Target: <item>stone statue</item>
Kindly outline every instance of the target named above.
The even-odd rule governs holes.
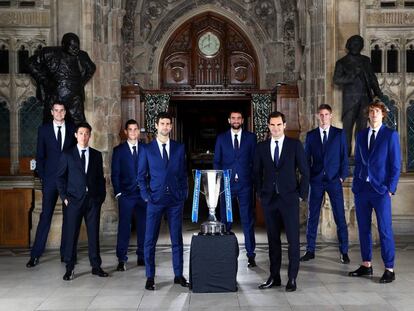
[[[35,79],[37,86],[37,98],[44,104],[44,111],[43,122],[51,121],[51,115],[50,111],[53,103],[58,102],[64,104],[68,113],[66,117],[76,123],[85,122],[84,105],[85,96],[84,91],[84,86],[94,74],[96,67],[85,51],[80,50],[80,44],[79,37],[73,33],[66,33],[62,38],[61,47],[44,47],[41,51],[30,58],[28,66],[31,76]]]
[[[355,134],[361,130],[367,127],[367,118],[364,112],[369,103],[371,103],[374,97],[384,97],[379,87],[378,81],[371,65],[369,57],[360,54],[363,48],[364,44],[363,38],[358,35],[354,35],[347,40],[346,47],[348,54],[336,62],[333,80],[335,84],[341,86],[343,90],[342,101],[342,115],[343,127],[347,136],[348,154],[350,157],[352,148],[352,144],[353,129],[355,124]]]

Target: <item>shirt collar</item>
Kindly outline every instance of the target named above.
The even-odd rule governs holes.
[[[86,150],[87,153],[89,150],[89,146],[88,146],[84,148],[80,147],[78,143],[77,146],[77,148],[80,154],[82,150]]]
[[[382,126],[382,123],[381,125],[375,128],[374,128],[370,126],[369,132],[370,131],[371,133],[374,129],[377,134]]]
[[[135,146],[138,148],[138,142],[135,144],[130,143],[127,139],[127,143],[130,149],[132,150],[132,147]]]
[[[56,128],[59,126],[63,127],[61,128],[65,127],[65,122],[64,122],[60,124],[57,124],[53,119],[53,126]]]
[[[272,136],[271,140],[273,141],[274,144],[277,140],[278,141],[278,145],[280,146],[282,145],[285,138],[285,135],[283,135],[283,136],[277,139],[274,139]]]

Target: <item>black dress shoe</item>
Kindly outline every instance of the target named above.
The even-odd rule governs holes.
[[[126,268],[126,263],[121,261],[118,263],[118,265],[116,269],[118,271],[124,271],[128,270]]]
[[[95,275],[99,276],[100,277],[108,277],[109,275],[108,273],[104,271],[101,267],[96,267],[98,268],[92,268],[92,274]]]
[[[341,263],[345,264],[349,264],[350,263],[350,259],[347,253],[341,253],[340,258]]]
[[[141,258],[138,258],[137,261],[137,266],[145,266],[145,260]]]
[[[183,287],[189,287],[190,285],[189,283],[184,276],[179,276],[177,277],[178,276],[174,277],[174,284],[179,284]]]
[[[359,268],[354,271],[349,272],[348,275],[351,276],[355,277],[366,276],[372,276],[373,274],[373,270],[372,266],[370,267],[366,267],[362,265]]]
[[[303,261],[308,261],[315,258],[315,253],[310,251],[306,251],[304,255],[300,258],[300,261],[305,262]]]
[[[150,290],[155,290],[155,283],[153,278],[147,278],[146,284],[145,285],[145,289]]]
[[[28,268],[35,267],[39,262],[39,258],[37,257],[33,257],[27,262],[26,267]]]
[[[267,281],[263,283],[258,286],[259,289],[268,289],[274,286],[281,286],[281,281],[280,276],[276,277],[274,277],[270,276]]]
[[[297,288],[296,281],[295,279],[289,279],[286,286],[286,290],[287,292],[291,292],[296,291]]]
[[[256,267],[257,266],[255,260],[255,258],[253,257],[248,257],[248,268]]]
[[[63,280],[68,281],[73,280],[74,278],[74,270],[72,269],[67,269],[66,272],[63,277]]]
[[[395,273],[390,271],[386,269],[385,269],[384,273],[379,281],[379,283],[384,283],[382,284],[389,283],[390,283],[395,280]]]

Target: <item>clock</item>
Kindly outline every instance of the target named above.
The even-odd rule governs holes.
[[[210,57],[214,55],[219,51],[220,47],[220,40],[217,35],[209,31],[199,37],[198,44],[199,49],[201,53],[205,56]]]

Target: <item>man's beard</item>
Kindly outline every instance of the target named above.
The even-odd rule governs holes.
[[[241,128],[241,124],[236,124],[238,125],[234,124],[231,124],[231,128],[237,130]]]

